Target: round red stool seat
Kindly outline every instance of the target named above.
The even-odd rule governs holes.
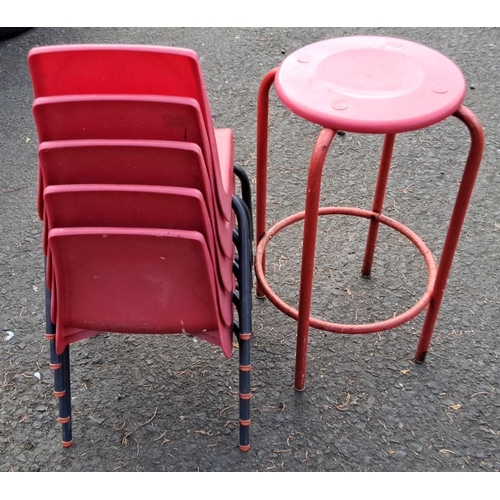
[[[460,69],[449,59],[435,50],[410,41],[388,37],[370,36],[352,36],[317,42],[299,49],[286,58],[278,68],[275,81],[276,92],[281,100],[291,111],[307,120],[332,129],[361,133],[388,134],[421,129],[441,121],[456,112],[463,102],[466,91],[466,82]]]

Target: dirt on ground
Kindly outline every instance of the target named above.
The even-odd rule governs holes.
[[[499,74],[500,29],[490,28],[36,28],[0,43],[0,368],[0,471],[500,471],[500,314],[499,268],[500,196],[497,171],[500,158]],[[156,336],[105,334],[71,345],[71,364],[74,445],[63,450],[45,330],[43,253],[41,243],[42,226],[36,210],[38,141],[31,112],[33,96],[26,60],[31,47],[56,44],[95,43],[130,43],[190,47],[200,55],[216,127],[228,127],[234,130],[236,162],[250,175],[255,198],[256,140],[256,98],[262,77],[296,49],[322,39],[361,34],[392,36],[412,40],[435,49],[452,59],[463,70],[468,87],[465,103],[482,121],[487,136],[484,156],[426,363],[418,365],[413,359],[424,315],[385,333],[349,336],[310,330],[306,391],[296,392],[293,386],[297,324],[266,300],[253,300],[251,450],[245,454],[238,449],[238,355],[226,360],[219,348],[187,336]],[[410,242],[393,230],[382,226],[371,280],[359,277],[368,222],[350,217],[321,217],[314,287],[313,316],[338,323],[362,323],[387,319],[410,308],[425,290],[427,279],[423,258]],[[469,133],[457,119],[450,118],[427,129],[397,136],[384,213],[410,227],[425,241],[438,261],[469,146]],[[307,164],[319,127],[294,116],[271,91],[268,224],[304,209]],[[371,207],[383,137],[347,133],[335,139],[323,172],[322,206]],[[284,229],[268,247],[268,278],[272,288],[288,303],[297,308],[302,224]]]

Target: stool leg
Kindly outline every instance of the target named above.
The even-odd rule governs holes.
[[[387,134],[385,137],[382,155],[373,203],[372,211],[379,215],[382,213],[387,184],[396,135],[394,134]],[[379,224],[378,216],[374,216],[371,220],[370,223],[366,246],[363,264],[361,273],[363,277],[370,278],[378,232]]]
[[[276,68],[267,73],[261,83],[258,96],[257,123],[257,148],[256,205],[256,244],[258,245],[266,231],[267,185],[268,142],[269,101],[269,94],[271,86],[275,80]],[[256,292],[258,298],[264,298],[264,293],[258,281]],[[265,254],[262,260],[263,269],[265,272]]]
[[[305,387],[305,375],[308,339],[312,294],[315,252],[320,195],[322,171],[329,148],[336,132],[330,129],[325,128],[320,132],[311,157],[308,175],[304,225],[301,274],[299,302],[299,312],[297,336],[295,377],[295,390],[302,391]]]
[[[437,272],[435,283],[415,355],[415,360],[420,363],[424,362],[430,343],[444,293],[462,227],[482,157],[484,146],[484,134],[481,123],[470,110],[462,106],[454,115],[462,121],[468,127],[471,137],[471,145],[465,167],[446,237]]]

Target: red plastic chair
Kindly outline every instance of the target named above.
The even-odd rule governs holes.
[[[96,95],[109,94],[133,94],[188,97],[196,100],[199,104],[206,128],[214,170],[218,203],[227,221],[231,216],[231,184],[220,173],[218,147],[222,146],[217,140],[202,71],[197,54],[193,50],[182,48],[133,45],[59,45],[61,46],[38,47],[31,50],[28,57],[28,62],[32,79],[35,98],[61,95],[90,94]]]
[[[200,232],[167,229],[99,227],[58,228],[50,230],[48,239],[54,270],[56,312],[53,323],[50,316],[51,294],[47,288],[47,336],[51,344],[51,367],[54,371],[54,392],[59,400],[59,420],[62,425],[63,447],[72,446],[71,391],[69,361],[69,344],[101,332],[164,334],[191,334],[209,342],[221,346],[226,357],[231,355],[231,333],[235,333],[239,341],[240,381],[240,431],[239,448],[243,451],[249,450],[250,401],[250,361],[252,266],[250,222],[243,202],[235,196],[232,203],[238,219],[237,258],[234,266],[237,282],[234,292],[218,298],[215,273],[205,239]],[[226,326],[219,312],[222,307],[231,308],[233,303],[237,308],[239,321]],[[47,200],[50,208],[51,200],[49,196]]]
[[[196,144],[168,141],[80,140],[82,141],[55,141],[42,143],[39,148],[39,161],[40,169],[45,186],[72,184],[139,184],[165,186],[189,187],[200,191],[206,203],[211,221],[215,220],[215,210],[208,176],[200,149]],[[234,248],[229,238],[221,240],[222,232],[216,230],[214,249],[220,279],[225,291],[233,291],[232,263]],[[40,202],[41,217],[44,221],[44,251],[47,255],[47,218],[43,215],[44,204]],[[49,289],[51,275],[48,271],[47,276]],[[225,252],[221,243],[225,242]],[[230,253],[231,258],[226,257],[226,253]]]
[[[93,227],[53,228],[49,233],[49,244],[52,253],[56,286],[57,315],[54,319],[56,326],[56,352],[61,355],[69,344],[101,332],[170,334],[185,333],[195,335],[221,347],[226,357],[230,357],[232,353],[232,337],[231,324],[224,324],[218,312],[223,307],[232,307],[232,297],[228,294],[224,297],[225,305],[220,305],[212,262],[205,239],[200,232],[169,229]]]
[[[210,264],[217,276],[216,288],[222,322],[227,326],[231,325],[233,314],[231,303],[231,294],[233,287],[225,290],[218,270],[223,270],[232,285],[232,260],[228,259],[224,262],[218,264],[215,249],[214,234],[202,194],[196,190],[190,188],[100,184],[80,185],[62,185],[46,187],[44,191],[44,205],[46,210],[44,222],[44,226],[47,236],[54,228],[95,227],[116,227],[170,229],[196,231],[204,237],[211,260]],[[52,276],[52,258],[49,245],[47,245],[47,286],[54,292]],[[57,300],[52,300],[51,318],[55,323]],[[225,355],[230,355],[226,345]]]
[[[194,99],[164,96],[114,95],[97,96],[91,95],[76,95],[41,98],[35,99],[33,112],[40,142],[51,141],[92,139],[170,140],[197,144],[201,149],[205,160],[209,160],[207,166],[213,192],[217,187],[213,180],[216,174],[211,158],[209,143],[199,105]],[[230,143],[225,148],[221,148],[225,155],[220,163],[224,167],[223,176],[226,184],[231,184],[231,195],[234,191],[232,132],[228,129],[221,129],[217,136],[222,137],[221,143]],[[231,257],[232,245],[230,240],[224,233],[230,233],[235,219],[227,221],[219,210],[214,210],[217,220],[217,226],[221,242],[227,242],[222,248],[226,256]],[[38,181],[43,190],[44,183],[43,178]]]
[[[230,129],[215,130],[198,58],[191,50],[160,47],[102,45],[98,46],[57,46],[32,49],[28,59],[35,97],[33,110],[40,143],[38,211],[45,225],[48,278],[52,287],[46,289],[46,329],[51,348],[51,358],[64,447],[72,445],[71,397],[69,344],[102,331],[121,333],[190,333],[220,346],[227,357],[232,354],[232,333],[236,335],[239,347],[240,450],[249,450],[250,398],[250,358],[252,269],[250,183],[242,168],[234,166],[233,135]],[[234,175],[240,178],[243,201],[235,194]],[[199,194],[180,202],[193,189]]]

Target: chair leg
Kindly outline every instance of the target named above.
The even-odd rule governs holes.
[[[251,234],[248,213],[245,209],[244,204],[239,198],[233,197],[232,203],[238,222],[238,234],[237,247],[239,259],[238,265],[233,268],[237,271],[238,293],[235,297],[235,304],[238,310],[239,320],[239,325],[235,325],[234,329],[238,340],[239,348],[239,430],[239,447],[242,452],[250,450],[249,437],[249,427],[251,422],[250,413],[250,400],[251,396],[250,383],[251,362],[250,357],[250,341],[252,334],[252,287]]]
[[[396,135],[394,134],[388,134],[385,137],[381,161],[373,203],[372,207],[372,211],[379,215],[382,214],[383,207],[387,184]],[[367,240],[363,265],[361,273],[363,277],[370,278],[373,261],[379,226],[379,221],[377,217],[373,217],[370,222],[369,230]]]
[[[251,210],[244,201],[241,206],[245,213],[247,217],[248,223],[250,230],[250,234],[251,242],[253,241],[252,222],[252,217]],[[233,230],[233,242],[237,247],[240,236],[238,227]],[[254,248],[250,247],[249,255],[250,261],[250,265],[253,266],[253,249]],[[236,263],[239,264],[239,258],[236,254]],[[233,273],[236,274],[235,270],[233,265]]]
[[[45,293],[46,325],[46,337],[50,342],[50,368],[54,373],[54,395],[58,398],[59,404],[59,421],[62,425],[62,443],[63,447],[68,447],[73,444],[72,435],[71,410],[70,370],[69,359],[69,348],[68,346],[62,355],[57,354],[55,344],[56,330],[56,326],[52,321],[50,311],[51,313],[52,292],[46,288]]]
[[[253,240],[253,230],[252,209],[251,188],[250,181],[246,173],[243,168],[238,165],[234,165],[234,171],[235,175],[239,178],[241,186],[242,198],[246,207],[247,213],[249,217],[250,231],[251,236]]]
[[[63,381],[64,393],[59,399],[59,421],[62,425],[62,446],[66,448],[71,446],[73,444],[72,433],[71,397],[70,370],[70,362],[69,347],[68,345],[61,356],[62,364],[61,368]]]
[[[61,356],[57,354],[55,347],[56,325],[52,322],[50,313],[51,309],[51,291],[46,288],[45,293],[45,305],[46,327],[46,338],[50,343],[50,361],[49,366],[54,374],[54,395],[58,397],[62,396],[64,390],[64,386],[62,374],[62,361]]]

